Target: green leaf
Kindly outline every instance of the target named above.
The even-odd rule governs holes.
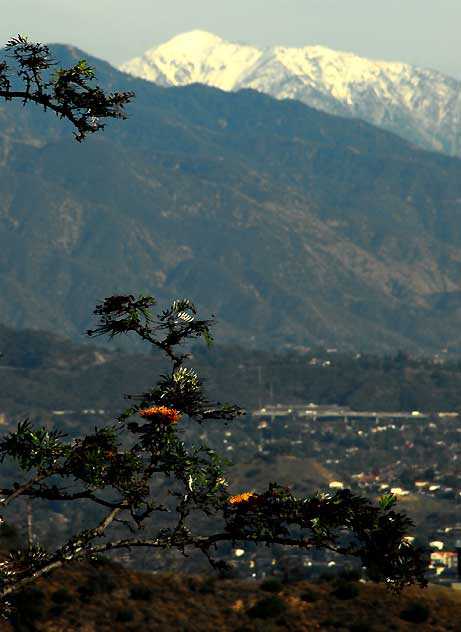
[[[379,506],[382,510],[387,511],[389,510],[396,505],[397,501],[397,497],[394,494],[390,493],[384,495],[380,497],[378,502]]]

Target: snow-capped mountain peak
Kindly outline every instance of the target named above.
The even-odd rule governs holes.
[[[392,97],[387,88],[387,78],[396,79],[403,74],[411,72],[411,67],[402,63],[375,61],[361,57],[349,52],[340,52],[321,46],[309,46],[302,48],[295,48],[277,47],[273,49],[273,56],[286,70],[288,75],[298,77],[305,85],[322,84],[327,92],[337,99],[347,104],[352,104],[352,87],[358,84],[369,84],[376,83],[375,88],[381,91],[383,96]]]
[[[143,56],[133,59],[120,67],[120,69],[133,75],[165,85],[184,85],[197,82],[217,86],[224,90],[233,90],[247,68],[251,68],[262,54],[257,48],[228,42],[206,31],[196,30],[176,36],[157,48],[146,51]]]
[[[186,49],[190,48],[195,49],[201,49],[218,45],[224,42],[224,40],[218,36],[205,30],[196,29],[191,31],[177,35],[161,46],[164,47],[169,46],[173,48],[182,49],[180,48]]]
[[[195,30],[177,36],[165,43],[122,65],[120,70],[165,86],[176,86],[194,83],[202,83],[228,91],[250,88],[269,94],[277,98],[292,98],[333,114],[358,117],[394,132],[426,148],[461,156],[461,83],[440,73],[398,62],[374,61],[349,52],[339,52],[323,46],[307,46],[299,48],[278,46],[266,49],[230,42],[204,30]]]

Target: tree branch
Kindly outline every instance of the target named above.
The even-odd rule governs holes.
[[[50,96],[40,91],[38,94],[31,93],[27,91],[10,91],[0,90],[0,98],[4,98],[7,100],[11,100],[14,98],[22,99],[24,105],[30,101],[43,106],[45,110],[48,108],[63,118],[67,118],[75,127],[79,127],[79,121],[68,108],[54,104],[51,100]]]
[[[21,495],[49,500],[64,501],[71,501],[81,499],[87,499],[108,508],[116,508],[120,507],[125,500],[121,500],[117,502],[111,502],[98,497],[91,492],[87,490],[67,494],[51,488],[41,488],[37,490],[28,488],[24,485],[22,490],[20,492]],[[16,490],[6,489],[1,489],[0,494],[11,494],[11,496],[4,500],[10,500],[17,495]],[[0,501],[0,505],[5,504]],[[32,483],[35,484],[36,480]]]
[[[66,561],[61,559],[59,560],[55,560],[47,564],[41,568],[35,571],[30,575],[23,578],[11,584],[0,591],[0,599],[2,600],[10,594],[16,592],[25,586],[35,581],[41,577],[47,574],[53,570],[62,566]]]
[[[103,536],[106,529],[113,522],[124,507],[117,507],[107,514],[99,524],[94,528],[84,532],[78,536],[69,544],[65,545],[55,552],[51,560],[49,560],[40,568],[34,571],[29,575],[11,583],[0,592],[0,599],[4,599],[7,595],[17,591],[24,586],[34,581],[40,577],[61,566],[66,562],[81,559],[92,555],[92,550],[98,548],[85,546],[83,540],[89,541],[94,538]]]
[[[50,58],[50,51],[46,45],[29,43],[25,37],[19,35],[7,42],[6,49],[12,51],[12,57],[19,68],[14,71],[24,85],[25,90],[11,90],[11,83],[8,74],[12,70],[6,62],[0,62],[0,97],[6,100],[21,99],[24,105],[30,101],[53,111],[62,118],[68,119],[77,130],[76,138],[80,143],[88,133],[92,133],[104,128],[104,124],[98,121],[102,118],[126,118],[123,107],[135,96],[133,92],[106,94],[98,86],[92,87],[87,83],[95,78],[94,70],[84,59],[71,68],[58,68],[52,80],[43,80],[42,71],[48,70],[57,64]]]
[[[46,471],[37,473],[37,475],[25,483],[16,487],[14,491],[10,490],[2,490],[2,493],[6,493],[9,495],[0,501],[0,506],[6,506],[13,500],[20,495],[25,494],[37,483],[46,478],[54,473],[54,468],[51,470],[46,470]]]

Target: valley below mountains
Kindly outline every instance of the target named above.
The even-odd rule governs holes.
[[[70,65],[85,57],[95,67],[99,84],[108,90],[135,90],[137,99],[128,108],[128,121],[111,121],[104,132],[80,144],[72,140],[70,128],[51,114],[13,103],[0,103],[0,307],[3,324],[60,332],[77,340],[90,325],[95,302],[115,293],[150,293],[162,302],[185,296],[195,301],[202,316],[216,315],[215,335],[220,342],[236,342],[259,349],[312,344],[345,348],[383,350],[399,348],[430,351],[444,346],[456,351],[461,345],[459,318],[461,306],[461,160],[420,150],[398,137],[359,120],[335,117],[295,101],[279,100],[252,90],[229,92],[201,85],[166,88],[128,75],[71,47],[54,46],[51,51],[61,65]]]

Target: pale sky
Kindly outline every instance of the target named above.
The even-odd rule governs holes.
[[[75,45],[87,52],[117,65],[183,32],[194,29],[208,30],[226,39],[261,46],[279,45],[290,46],[322,45],[339,50],[348,51],[375,59],[400,61],[436,69],[461,79],[461,0],[226,0],[123,0],[0,0],[0,46],[17,33],[28,35],[31,41],[68,43]]]

